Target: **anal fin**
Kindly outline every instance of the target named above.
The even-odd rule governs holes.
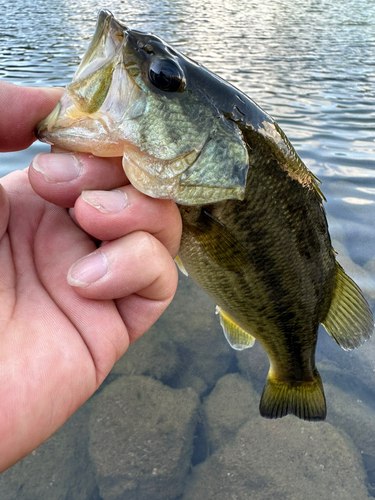
[[[220,307],[216,306],[216,312],[220,317],[220,322],[225,336],[228,342],[233,349],[238,350],[242,350],[254,346],[255,338],[238,325],[235,321],[228,316]]]
[[[280,418],[289,414],[293,414],[302,419],[312,421],[317,421],[324,420],[326,416],[326,403],[322,384],[320,376],[317,371],[312,381],[290,382],[279,380],[270,371],[264,388],[259,407],[260,413],[263,417],[270,418]]]
[[[354,281],[348,276],[340,265],[336,261],[336,276],[335,287],[329,311],[322,323],[326,330],[343,349],[348,350],[358,347],[370,337],[373,331],[374,325],[373,316],[368,304],[363,296],[361,291]]]

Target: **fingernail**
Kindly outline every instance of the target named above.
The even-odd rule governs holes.
[[[124,209],[127,205],[127,194],[118,190],[108,191],[102,191],[96,190],[90,191],[86,190],[81,192],[82,199],[87,203],[103,213],[114,214],[119,212]]]
[[[32,166],[37,172],[41,173],[47,182],[69,182],[79,177],[82,169],[78,160],[75,155],[71,154],[38,153],[34,158]]]
[[[84,287],[94,283],[104,276],[108,270],[108,262],[105,256],[102,252],[98,251],[81,259],[71,266],[68,272],[67,280],[70,285],[77,287]]]

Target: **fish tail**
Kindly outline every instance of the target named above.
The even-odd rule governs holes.
[[[280,418],[289,414],[293,414],[302,419],[306,420],[315,421],[324,420],[326,416],[326,403],[321,379],[317,370],[312,381],[304,382],[294,382],[278,380],[270,371],[262,395],[259,409],[262,416],[268,418]]]

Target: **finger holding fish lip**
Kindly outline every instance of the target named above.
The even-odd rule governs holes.
[[[0,90],[0,107],[2,114],[0,125],[0,152],[23,150],[30,146],[35,140],[34,129],[38,122],[51,112],[54,107],[63,94],[63,88],[45,88],[25,87],[13,84],[2,80]]]
[[[115,157],[101,158],[88,154],[76,153],[58,150],[58,152],[46,153],[40,153],[35,156],[29,169],[29,180],[34,190],[44,199],[60,206],[67,207],[73,207],[76,200],[83,190],[102,189],[107,190],[114,189],[129,183],[122,167],[121,158]]]
[[[176,204],[170,200],[153,199],[139,192],[133,186],[129,185],[112,191],[83,191],[81,196],[77,199],[74,209],[75,219],[81,228],[94,237],[102,241],[113,240],[135,231],[144,231],[150,233],[164,245],[174,258],[177,254],[181,236],[182,226],[181,217]]]

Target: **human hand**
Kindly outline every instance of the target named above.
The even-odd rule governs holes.
[[[58,429],[73,412],[90,397],[131,342],[144,333],[161,314],[174,296],[178,275],[172,258],[177,254],[181,232],[181,222],[177,206],[172,201],[151,199],[136,191],[127,181],[118,158],[106,159],[80,154],[61,153],[37,155],[28,171],[16,171],[1,179],[0,200],[0,406],[0,471],[5,469],[34,449]],[[32,143],[34,126],[51,111],[60,95],[58,90],[28,89],[0,83],[0,108],[10,110],[4,103],[19,103],[3,116],[0,131],[1,150],[18,150]],[[109,241],[97,249],[97,240]],[[74,205],[74,212],[65,209]]]

